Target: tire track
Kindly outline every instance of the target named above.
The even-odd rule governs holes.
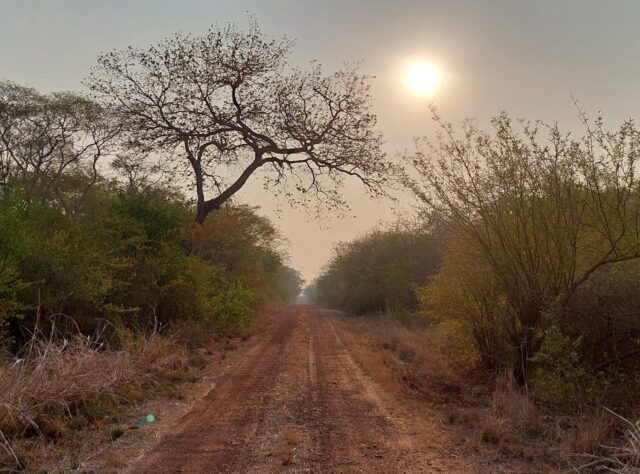
[[[217,386],[190,412],[182,418],[173,431],[163,439],[129,472],[154,473],[261,473],[265,472],[370,473],[475,472],[470,464],[444,456],[437,451],[438,436],[433,425],[412,417],[400,404],[364,374],[340,339],[333,325],[331,313],[311,306],[293,306],[275,316],[272,325],[264,334],[264,341],[246,352],[219,380]]]
[[[251,462],[251,452],[245,446],[255,443],[257,436],[265,421],[273,387],[281,370],[286,367],[287,345],[295,325],[294,315],[288,310],[276,317],[277,327],[272,335],[260,345],[250,351],[236,367],[232,367],[218,382],[216,387],[202,400],[201,404],[189,413],[180,421],[173,434],[161,441],[145,458],[142,465],[134,468],[130,471],[150,474],[178,472],[182,473],[243,472]]]

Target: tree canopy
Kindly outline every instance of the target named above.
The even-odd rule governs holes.
[[[380,148],[382,139],[376,128],[376,115],[372,112],[368,76],[358,73],[357,67],[351,65],[328,76],[316,62],[306,71],[293,67],[288,63],[293,43],[286,38],[272,39],[263,34],[256,23],[251,23],[249,31],[241,31],[233,25],[211,29],[202,36],[176,34],[147,49],[129,48],[102,54],[86,83],[100,103],[114,111],[120,119],[130,147],[147,152],[159,152],[176,171],[193,180],[197,195],[197,222],[202,223],[210,212],[217,209],[244,186],[248,179],[259,169],[264,169],[265,186],[283,193],[292,203],[314,198],[331,207],[345,205],[338,192],[345,176],[351,176],[361,181],[372,193],[382,193],[392,167]]]
[[[43,94],[33,89],[8,82],[0,82],[0,185],[6,186],[10,181],[22,185],[27,197],[36,194],[49,199],[61,197],[58,189],[63,177],[70,171],[90,171],[93,177],[84,183],[88,186],[94,184],[97,177],[96,163],[106,153],[120,131],[108,111],[82,95],[66,92]]]

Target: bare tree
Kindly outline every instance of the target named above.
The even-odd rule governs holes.
[[[55,93],[44,96],[33,89],[6,82],[0,82],[0,183],[19,182],[29,198],[36,193],[43,197],[49,197],[50,192],[57,193],[62,175],[74,168],[89,171],[90,175],[86,187],[93,185],[97,177],[96,165],[118,133],[118,127],[113,124],[105,110],[93,101],[74,93]]]
[[[268,39],[253,22],[248,32],[242,32],[232,25],[221,28],[212,28],[203,36],[177,34],[145,50],[133,48],[102,54],[86,83],[100,101],[117,112],[121,119],[131,148],[160,153],[173,163],[176,172],[192,178],[197,195],[196,222],[202,223],[209,214],[238,192],[258,169],[265,169],[265,186],[284,193],[291,202],[304,201],[312,196],[331,206],[345,204],[340,198],[339,189],[345,176],[358,178],[372,193],[380,193],[392,168],[380,149],[381,138],[376,129],[376,117],[371,111],[368,77],[357,73],[355,66],[324,76],[319,65],[313,63],[310,71],[298,70],[287,65],[292,43],[285,38],[278,40]],[[207,199],[206,193],[212,189],[215,194]]]

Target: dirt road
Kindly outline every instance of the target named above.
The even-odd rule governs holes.
[[[188,413],[139,462],[128,468],[129,472],[156,473],[273,472],[362,473],[423,472],[472,472],[476,470],[441,446],[436,426],[415,418],[359,368],[337,335],[330,313],[310,306],[294,306],[279,313],[254,345],[238,353],[230,360],[228,369],[208,395]]]

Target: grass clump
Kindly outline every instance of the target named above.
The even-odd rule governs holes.
[[[122,420],[123,414],[132,403],[155,395],[176,378],[189,371],[189,358],[185,348],[175,343],[171,338],[155,333],[145,336],[139,333],[136,338],[118,348],[111,348],[98,339],[77,334],[67,335],[54,331],[48,338],[39,333],[19,352],[18,356],[4,361],[0,366],[0,442],[4,448],[4,456],[1,461],[2,465],[23,469],[37,466],[37,455],[23,456],[19,453],[31,453],[26,447],[38,440],[40,447],[63,440],[73,441],[79,432],[89,427]],[[125,434],[122,427],[110,427],[108,432],[111,441]]]

